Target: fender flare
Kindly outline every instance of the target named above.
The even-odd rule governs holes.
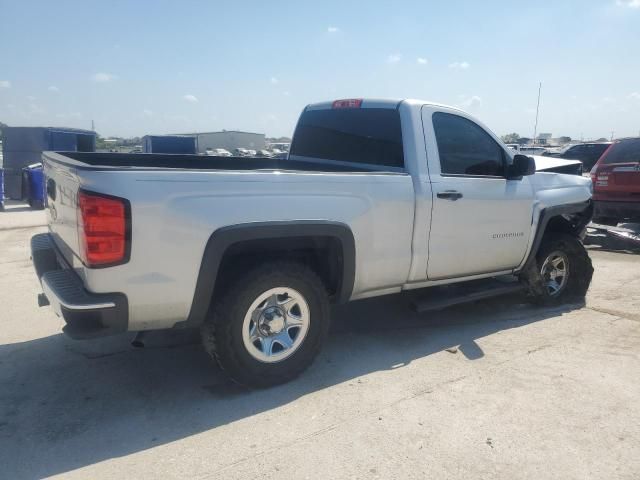
[[[523,265],[517,272],[521,272],[526,270],[535,262],[535,258],[545,233],[550,220],[556,217],[564,215],[581,214],[578,220],[573,226],[574,233],[579,236],[592,218],[594,209],[593,202],[590,198],[589,200],[582,202],[548,207],[542,210],[539,217],[537,230],[526,260]]]
[[[213,232],[205,247],[199,271],[191,307],[187,320],[175,324],[176,328],[196,327],[202,324],[205,319],[213,295],[220,266],[226,252],[234,244],[250,240],[289,238],[320,237],[329,237],[338,240],[342,249],[342,272],[339,278],[338,291],[336,298],[336,303],[344,303],[350,299],[355,281],[355,262],[356,256],[354,235],[348,225],[338,222],[309,220],[311,221],[283,221],[246,223],[223,227]]]

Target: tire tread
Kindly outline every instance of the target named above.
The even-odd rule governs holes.
[[[297,262],[283,260],[262,264],[229,282],[215,297],[209,316],[202,327],[202,340],[206,351],[216,362],[222,371],[235,383],[246,386],[262,388],[284,383],[293,379],[302,373],[313,361],[319,352],[323,342],[328,333],[329,314],[327,289],[319,276],[310,268]],[[229,318],[229,313],[237,309],[239,304],[242,304],[252,288],[263,283],[266,290],[274,276],[284,275],[293,283],[307,284],[319,299],[320,311],[314,314],[314,320],[322,323],[319,338],[309,347],[303,362],[290,362],[290,367],[286,369],[278,369],[277,373],[262,372],[258,375],[247,371],[245,363],[234,346],[241,343],[241,338],[237,338],[233,318]],[[298,356],[300,350],[293,355]]]
[[[544,305],[555,305],[568,302],[584,300],[592,279],[593,273],[592,261],[583,245],[577,237],[568,234],[552,232],[545,235],[536,255],[536,260],[521,277],[522,281],[527,285],[530,297],[533,302]],[[557,297],[550,297],[544,287],[540,273],[541,264],[545,257],[554,250],[564,251],[569,256],[569,280],[564,292],[560,293]]]

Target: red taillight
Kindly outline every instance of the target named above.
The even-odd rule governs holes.
[[[126,262],[128,257],[130,239],[129,224],[129,206],[127,200],[88,192],[80,191],[78,195],[78,231],[81,253],[84,263],[90,267],[108,266]]]
[[[362,103],[362,99],[344,99],[342,100],[335,100],[332,104],[332,108],[334,109],[345,108],[360,108]]]

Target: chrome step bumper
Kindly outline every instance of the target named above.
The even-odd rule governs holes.
[[[75,311],[115,308],[115,302],[102,300],[86,292],[80,280],[75,273],[70,270],[56,270],[45,273],[41,278],[41,284],[45,295],[58,315],[62,316],[61,307]]]
[[[120,293],[96,294],[87,291],[78,275],[71,269],[63,267],[62,261],[58,259],[56,248],[50,234],[38,234],[31,238],[31,250],[33,263],[45,296],[39,295],[38,302],[41,306],[49,304],[57,315],[63,318],[67,324],[62,330],[73,338],[80,339],[98,337],[126,331],[128,324],[128,303],[125,295]]]

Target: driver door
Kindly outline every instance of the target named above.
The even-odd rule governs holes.
[[[533,190],[528,176],[517,180],[508,180],[505,175],[507,162],[511,159],[499,143],[482,127],[457,111],[448,112],[423,109],[423,123],[426,135],[433,134],[437,148],[437,156],[429,165],[433,196],[433,207],[431,221],[427,275],[430,280],[468,276],[514,269],[521,263],[525,255],[531,230],[533,202]]]

